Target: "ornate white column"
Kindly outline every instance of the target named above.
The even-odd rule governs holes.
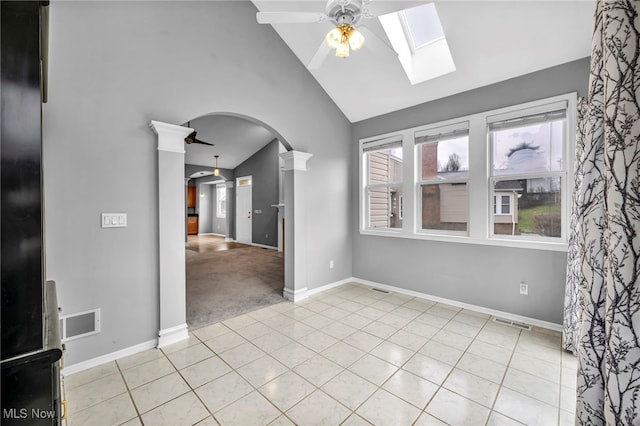
[[[186,230],[185,209],[184,138],[193,130],[189,128],[151,120],[150,126],[158,136],[158,175],[159,247],[159,313],[160,319],[158,341],[159,348],[188,338],[188,329],[186,319],[185,234]]]
[[[296,151],[288,151],[279,155],[284,161],[284,203],[286,211],[285,226],[285,282],[283,294],[284,297],[295,302],[307,298],[307,227],[305,210],[306,200],[306,164],[312,154]]]

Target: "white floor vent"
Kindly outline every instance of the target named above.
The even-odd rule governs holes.
[[[100,309],[96,309],[64,316],[60,316],[60,330],[62,338],[62,342],[64,342],[91,335],[96,334],[100,332]]]
[[[375,288],[370,288],[371,291],[373,291],[385,294],[391,294],[391,292],[381,289]]]
[[[493,317],[493,321],[500,324],[510,326],[521,329],[529,331],[532,329],[531,325],[524,323],[517,322],[501,318],[495,317]]]

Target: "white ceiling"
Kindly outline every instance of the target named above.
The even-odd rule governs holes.
[[[352,123],[358,121],[501,81],[589,56],[594,5],[592,0],[502,1],[473,1],[442,0],[434,2],[457,70],[450,74],[412,86],[392,50],[380,54],[364,48],[343,59],[330,56],[320,68],[310,72]],[[272,26],[303,64],[308,64],[332,25],[325,22],[304,24],[280,24]],[[324,12],[327,2],[311,0],[252,0],[260,11],[295,11]],[[377,14],[397,11],[428,2],[424,1],[406,1],[372,0],[369,9]],[[362,21],[370,30],[388,43],[388,39],[378,19]]]
[[[259,125],[239,117],[220,115],[208,115],[190,121],[189,126],[197,131],[197,139],[215,144],[215,146],[196,144],[186,145],[185,163],[210,167],[215,165],[214,155],[219,155],[218,168],[233,169],[239,165],[275,138],[270,131]]]
[[[320,68],[310,72],[351,122],[358,121],[494,83],[589,56],[594,5],[592,0],[556,0],[530,1],[518,0],[482,1],[439,0],[435,3],[457,70],[450,74],[412,86],[392,50],[374,52],[366,47],[343,60],[330,55]],[[233,169],[274,138],[267,129],[241,118],[227,116],[211,115],[192,120],[191,125],[198,133],[198,139],[215,143],[215,147],[200,145],[187,145],[185,163],[207,166],[214,166],[213,155],[220,154],[219,167]],[[272,26],[304,65],[309,62],[331,27],[328,23],[282,24]],[[327,1],[305,0],[252,0],[259,11],[297,11],[324,12]],[[370,10],[377,14],[387,13],[426,3],[426,1],[372,0]],[[389,41],[378,19],[366,20],[367,27],[385,41]]]

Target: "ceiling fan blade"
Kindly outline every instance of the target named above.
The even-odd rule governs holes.
[[[193,143],[202,144],[211,146],[215,146],[215,144],[207,142],[202,141],[197,139],[193,139]]]
[[[361,26],[357,28],[362,34],[365,38],[364,47],[370,50],[378,55],[386,55],[390,53],[397,57],[397,52],[385,41],[365,26]]]
[[[308,23],[315,23],[322,22],[328,19],[324,13],[314,12],[257,12],[256,17],[259,24]]]
[[[316,52],[307,66],[308,69],[312,70],[319,69],[329,54],[332,49],[327,45],[325,41],[323,40]]]
[[[191,133],[184,139],[185,143],[190,144],[195,143],[208,145],[213,146],[215,146],[215,144],[207,142],[202,141],[196,138],[197,133],[198,132],[194,131]]]

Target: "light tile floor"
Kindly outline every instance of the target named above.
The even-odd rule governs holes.
[[[576,364],[574,356],[560,350],[560,333],[542,329],[528,331],[495,323],[488,315],[400,294],[384,294],[357,284],[347,284],[313,296],[299,303],[285,302],[192,331],[189,339],[166,348],[150,350],[65,377],[64,381],[69,412],[68,425],[255,425],[506,425],[561,425],[574,423]]]

